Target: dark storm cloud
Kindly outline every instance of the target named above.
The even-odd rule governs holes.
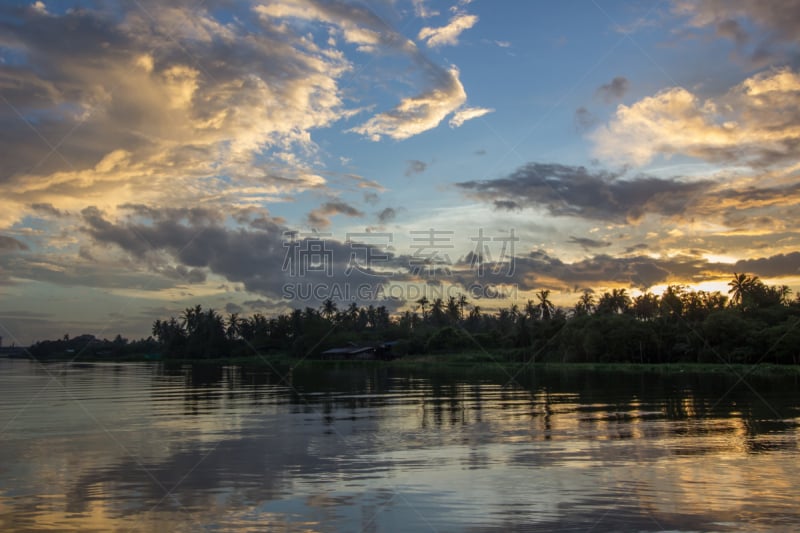
[[[646,290],[655,285],[670,283],[696,283],[727,278],[734,272],[745,272],[763,277],[796,276],[800,268],[800,252],[751,260],[742,260],[734,264],[710,262],[700,256],[684,255],[661,258],[654,258],[642,255],[619,257],[603,254],[570,263],[539,249],[514,258],[512,266],[485,261],[481,272],[476,268],[481,262],[481,258],[471,253],[451,267],[449,274],[441,276],[441,280],[457,283],[466,289],[479,285],[515,285],[521,290],[533,290],[543,288],[558,290],[570,290],[575,287],[597,287],[619,285]]]
[[[355,291],[358,286],[366,287],[364,295],[375,295],[375,288],[386,283],[387,275],[374,270],[369,266],[347,269],[354,256],[363,262],[370,245],[346,243],[312,234],[299,234],[274,221],[259,230],[238,228],[234,229],[215,223],[197,224],[165,210],[155,215],[149,223],[134,221],[110,222],[94,207],[83,211],[84,231],[98,244],[114,245],[129,253],[141,264],[148,264],[154,254],[164,254],[191,272],[198,269],[207,270],[232,282],[242,283],[246,290],[277,299],[285,298],[287,284],[295,287],[293,294],[299,294],[295,288],[299,285],[306,287],[322,285],[342,291],[345,285],[350,285],[351,296],[356,297]],[[387,263],[393,260],[392,255],[382,250],[372,253],[372,257],[385,256]],[[305,298],[306,302],[294,302],[298,305],[318,305],[321,299]],[[316,263],[310,255],[315,246],[319,246],[320,254]],[[369,297],[361,297],[358,301],[369,301]]]
[[[468,287],[478,284],[515,284],[522,290],[531,290],[545,288],[565,290],[577,286],[599,286],[613,284],[620,284],[638,287],[646,287],[665,282],[672,274],[669,263],[642,256],[627,258],[614,257],[603,254],[568,264],[540,249],[515,258],[512,267],[486,262],[483,271],[479,275],[474,263],[469,269],[462,263],[454,269],[452,279],[463,286]]]
[[[695,27],[710,27],[715,31],[716,35],[734,40],[741,47],[749,43],[754,43],[750,53],[750,59],[757,64],[763,61],[785,62],[788,56],[794,63],[798,62],[797,49],[797,37],[800,33],[800,0],[786,0],[778,2],[765,2],[758,0],[705,0],[675,2],[674,12],[691,17],[688,22]],[[748,33],[747,28],[759,28],[759,32]]]
[[[27,250],[30,248],[26,244],[12,237],[0,235],[0,252],[5,251]]]
[[[67,215],[67,213],[54,207],[51,203],[35,203],[30,206],[34,211],[47,215],[59,218]]]
[[[241,306],[232,302],[228,302],[225,306],[225,310],[226,312],[231,314],[236,313],[242,313],[243,309]]]
[[[602,98],[607,103],[623,98],[629,89],[630,84],[627,78],[620,76],[614,78],[611,82],[601,85],[596,91],[596,95]]]
[[[397,213],[396,209],[388,207],[381,211],[378,215],[378,219],[380,223],[385,223],[393,221],[396,217]]]
[[[628,254],[637,251],[650,248],[649,247],[649,245],[645,243],[637,243],[637,244],[629,246],[625,249],[624,253]]]
[[[586,250],[590,248],[594,248],[607,247],[611,245],[611,243],[606,241],[601,241],[589,238],[571,236],[567,242],[572,244],[576,244],[580,246]]]
[[[188,207],[173,208],[169,207],[153,208],[149,206],[140,204],[124,204],[119,207],[128,211],[135,216],[146,219],[160,221],[165,220],[186,221],[193,225],[198,225],[214,223],[219,223],[224,219],[224,215],[217,210],[208,208]],[[236,214],[241,218],[241,212]]]
[[[708,181],[683,182],[676,179],[665,179],[642,175],[629,179],[620,179],[621,175],[605,171],[590,171],[585,168],[558,164],[529,163],[504,178],[456,183],[468,196],[492,203],[499,209],[512,209],[530,207],[544,207],[555,216],[573,216],[591,219],[614,221],[636,220],[649,213],[667,216],[682,215],[698,197],[709,190],[714,182]]]
[[[753,259],[740,260],[735,263],[733,270],[737,272],[745,272],[754,273],[760,276],[767,277],[795,276],[800,274],[800,252],[793,252],[786,254],[780,254],[768,257]]]
[[[520,210],[523,208],[518,203],[512,200],[494,200],[493,204],[496,209],[512,211],[515,210]]]
[[[408,177],[424,172],[427,168],[427,163],[419,160],[408,160],[406,169],[404,175]]]
[[[746,44],[749,39],[747,32],[744,29],[737,21],[730,19],[724,20],[718,23],[716,27],[716,31],[717,35],[733,39],[739,46]]]
[[[352,206],[340,200],[334,200],[325,203],[317,209],[311,211],[308,216],[308,220],[310,225],[315,228],[326,228],[331,224],[330,217],[335,215],[342,214],[351,217],[361,217],[365,214]]]

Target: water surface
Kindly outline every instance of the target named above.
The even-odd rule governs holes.
[[[798,377],[747,377],[743,382],[733,375],[675,375],[594,373],[574,370],[530,370],[512,378],[500,368],[475,371],[327,365],[292,372],[185,366],[166,368],[159,364],[69,364],[0,359],[0,530],[165,531],[229,530],[278,531],[663,531],[791,531],[800,529],[800,466],[797,443],[800,402]]]

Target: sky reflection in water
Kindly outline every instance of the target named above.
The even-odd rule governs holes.
[[[26,361],[0,360],[0,530],[226,530],[232,528],[281,531],[485,531],[582,529],[609,530],[784,530],[800,524],[795,498],[800,486],[797,446],[797,378],[747,378],[747,385],[722,375],[624,375],[538,370],[524,373],[510,386],[504,372],[331,367],[295,371],[287,384],[271,373],[233,368],[171,368],[140,364],[37,365]]]

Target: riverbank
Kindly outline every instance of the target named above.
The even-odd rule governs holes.
[[[494,369],[509,372],[544,370],[617,373],[728,373],[736,375],[800,375],[800,365],[779,365],[771,363],[747,364],[707,363],[630,363],[608,362],[545,362],[529,360],[509,360],[506,354],[474,351],[446,354],[432,354],[407,356],[390,360],[357,360],[300,358],[282,353],[259,356],[216,358],[161,359],[149,354],[138,354],[112,358],[105,357],[57,356],[36,359],[41,362],[110,363],[139,363],[144,362],[174,367],[186,365],[213,366],[236,366],[284,371],[309,368],[332,368],[352,366],[361,367],[379,367],[452,369],[483,371]]]

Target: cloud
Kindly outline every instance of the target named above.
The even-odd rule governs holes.
[[[0,235],[0,252],[9,251],[25,250],[29,250],[29,247],[24,243],[12,237]]]
[[[521,167],[505,178],[457,183],[457,187],[470,196],[493,204],[500,209],[515,209],[542,207],[553,215],[615,221],[634,221],[649,213],[665,216],[679,216],[688,210],[697,196],[709,191],[714,182],[706,181],[685,182],[675,179],[665,179],[642,175],[629,179],[621,179],[621,175],[604,171],[591,172],[585,168],[558,164],[530,163]]]
[[[637,244],[626,247],[626,248],[623,253],[629,254],[631,253],[649,248],[649,245],[645,243],[637,243]]]
[[[421,161],[417,159],[409,159],[406,163],[406,167],[405,176],[412,176],[415,174],[422,174],[428,167],[428,163]]]
[[[56,208],[50,203],[35,203],[30,206],[34,211],[57,218],[59,218],[67,215],[68,214]]]
[[[225,306],[225,311],[230,314],[236,313],[238,314],[243,312],[244,308],[237,304],[232,302],[228,302]]]
[[[575,112],[575,122],[579,130],[588,130],[597,124],[597,120],[593,114],[585,107],[581,106]]]
[[[754,273],[763,277],[772,277],[795,276],[800,275],[800,252],[794,252],[786,254],[779,254],[772,256],[753,259],[745,259],[737,261],[732,269],[737,272],[743,272]]]
[[[465,268],[473,257],[467,257],[465,261],[454,266],[449,281],[467,288],[476,284],[517,285],[520,290],[527,291],[544,288],[556,290],[570,290],[574,287],[592,287],[596,289],[615,286],[622,286],[646,290],[658,285],[670,283],[693,284],[707,281],[728,280],[734,272],[746,272],[763,277],[779,278],[796,276],[800,267],[800,252],[781,254],[754,260],[741,260],[734,264],[712,262],[696,256],[684,254],[656,257],[641,255],[622,257],[600,254],[573,262],[567,262],[542,250],[533,251],[515,256],[510,274],[507,266],[494,270],[497,265],[490,262],[484,263],[483,275],[477,275],[475,268]]]
[[[196,205],[212,202],[222,205],[258,205],[311,189],[327,189],[326,173],[315,171],[324,156],[314,140],[315,132],[370,109],[372,94],[357,94],[364,106],[352,110],[345,102],[340,80],[353,71],[349,48],[336,44],[340,39],[364,52],[376,54],[376,69],[384,56],[398,56],[410,66],[401,86],[413,89],[396,107],[377,114],[355,129],[372,138],[406,139],[435,127],[467,100],[456,69],[442,67],[423,55],[415,44],[366,7],[340,2],[289,0],[254,6],[232,5],[229,17],[209,8],[144,0],[115,9],[83,8],[54,13],[8,5],[0,6],[0,26],[4,52],[21,60],[0,64],[0,85],[6,105],[0,106],[0,194],[4,199],[0,227],[10,227],[37,206],[50,205],[49,216],[61,212],[78,213],[89,204],[111,213],[129,197],[150,205]],[[378,186],[363,179],[358,186]]]
[[[421,18],[429,18],[440,15],[438,11],[430,9],[426,4],[425,0],[412,0],[413,5],[414,7],[415,15]]]
[[[424,172],[427,168],[428,164],[422,161],[418,160],[408,160],[406,170],[404,174],[407,177]]]
[[[90,203],[109,209],[122,197],[139,196],[143,200],[167,198],[174,202],[176,188],[185,191],[180,200],[190,204],[199,197],[217,195],[215,177],[225,174],[228,194],[257,198],[320,186],[326,181],[297,163],[288,167],[275,160],[265,165],[273,150],[314,151],[311,133],[350,115],[339,94],[338,79],[352,67],[341,54],[326,53],[274,25],[264,24],[256,29],[233,22],[222,22],[205,8],[184,14],[183,7],[145,1],[127,11],[72,9],[60,14],[42,15],[39,11],[0,7],[0,25],[4,49],[25,59],[0,66],[0,82],[7,105],[0,107],[0,159],[7,162],[0,170],[0,188],[9,205],[0,216],[0,226],[18,221],[32,204],[50,204],[57,210],[78,211]],[[167,38],[163,28],[174,28],[174,34]]]
[[[441,83],[434,88],[420,95],[405,98],[391,111],[376,115],[360,126],[355,127],[349,130],[366,136],[375,141],[380,140],[384,135],[397,140],[403,140],[438,126],[444,118],[455,111],[466,102],[467,95],[459,79],[459,71],[453,66],[450,70],[442,74]]]
[[[362,124],[346,131],[362,134],[376,142],[385,136],[398,140],[403,140],[436,127],[443,119],[463,105],[466,100],[466,94],[460,81],[458,69],[454,66],[444,69],[422,54],[415,44],[400,33],[389,26],[379,17],[367,9],[338,2],[322,3],[309,0],[295,0],[289,3],[258,6],[255,10],[268,19],[289,17],[310,21],[319,21],[334,25],[342,30],[346,41],[363,44],[362,51],[375,52],[378,44],[385,50],[399,54],[410,60],[426,88],[421,93],[405,97],[391,110],[377,114]],[[459,14],[455,18],[457,26],[471,20],[470,15]],[[446,31],[441,37],[432,36],[427,42],[436,41],[449,35]],[[362,37],[365,33],[371,37],[365,41]]]
[[[147,221],[122,220],[113,222],[95,208],[87,208],[82,214],[84,225],[82,230],[97,245],[113,246],[127,253],[135,265],[145,266],[151,263],[154,257],[166,258],[169,262],[190,269],[201,269],[243,285],[245,290],[273,299],[286,301],[292,295],[294,305],[318,305],[324,293],[311,294],[298,292],[286,293],[288,287],[304,286],[308,291],[311,286],[337,287],[343,291],[346,285],[355,297],[357,287],[374,288],[387,282],[386,276],[369,268],[347,270],[353,252],[364,254],[366,244],[356,250],[352,245],[314,234],[297,234],[273,219],[261,229],[231,228],[216,222],[182,219],[164,212]],[[329,201],[331,211],[347,211],[347,207]],[[363,290],[361,300],[366,301],[377,291]]]
[[[724,20],[718,23],[716,29],[717,35],[733,39],[739,46],[742,46],[749,41],[749,36],[742,26],[737,21],[730,19]]]
[[[389,207],[387,207],[378,214],[378,219],[381,224],[393,221],[396,217],[397,213],[396,209]]]
[[[456,13],[450,20],[446,26],[438,27],[424,27],[419,31],[418,38],[426,43],[430,47],[437,47],[447,45],[457,45],[460,34],[466,30],[472,28],[480,19],[475,15],[464,13]]]
[[[619,105],[611,122],[589,135],[595,144],[595,154],[605,160],[644,165],[657,156],[686,155],[714,162],[734,162],[761,166],[795,159],[800,142],[800,75],[786,67],[761,72],[745,80],[720,97],[702,100],[684,88],[676,87],[663,90],[653,96],[645,98],[629,106]]]
[[[352,206],[340,200],[334,200],[325,203],[318,208],[311,211],[308,216],[308,220],[311,227],[316,228],[326,228],[331,224],[330,217],[341,214],[350,217],[362,217],[364,213]]]
[[[470,108],[465,108],[458,110],[450,120],[449,125],[454,128],[459,127],[465,122],[472,119],[481,117],[489,113],[494,112],[494,109],[477,107]]]
[[[627,92],[629,90],[630,84],[627,78],[620,76],[614,78],[611,82],[602,85],[596,90],[596,94],[606,102],[609,103],[615,100],[621,99]]]
[[[800,32],[800,0],[790,0],[764,3],[758,0],[674,0],[673,5],[673,12],[688,19],[688,24],[692,27],[700,29],[713,29],[716,35],[733,39],[740,48],[749,43],[753,43],[750,59],[756,62],[763,60],[783,62],[787,58],[797,54],[797,36]],[[758,34],[748,32],[747,28],[760,28],[762,38],[754,42],[753,36]]]
[[[611,245],[611,243],[606,241],[601,241],[589,238],[571,236],[567,242],[571,244],[576,244],[580,246],[585,250],[587,250],[590,248],[596,248],[607,247]]]

